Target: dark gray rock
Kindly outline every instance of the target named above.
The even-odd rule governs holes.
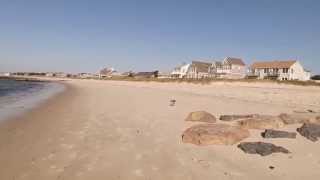
[[[224,115],[220,116],[220,120],[223,121],[234,121],[244,119],[254,118],[260,116],[256,114],[250,114],[248,115]]]
[[[320,136],[320,126],[319,124],[305,123],[302,127],[297,129],[297,133],[298,131],[301,135],[314,142],[318,141],[318,139]]]
[[[274,153],[283,153],[287,154],[291,152],[290,151],[280,146],[276,146],[276,145],[270,143],[258,142],[245,142],[239,144],[238,147],[239,148],[243,151],[248,154],[258,154],[262,156],[266,156],[271,154]]]
[[[280,131],[276,130],[268,129],[266,130],[262,133],[261,134],[262,137],[265,138],[292,138],[292,139],[296,138],[297,133],[293,132]]]

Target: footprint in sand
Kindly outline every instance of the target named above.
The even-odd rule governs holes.
[[[137,176],[141,177],[145,176],[143,174],[143,171],[140,169],[136,169],[135,171],[134,169],[134,174]]]
[[[143,156],[142,154],[136,154],[135,159],[137,160],[141,160]]]

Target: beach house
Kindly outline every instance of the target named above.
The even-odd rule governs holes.
[[[134,72],[133,77],[138,78],[157,78],[159,74],[159,71],[153,71],[151,72],[141,72],[135,73]]]
[[[5,73],[0,73],[0,76],[5,77],[10,77],[12,74],[8,72],[3,72]]]
[[[99,74],[99,78],[113,77],[112,76],[114,72],[115,74],[116,70],[113,68],[102,68],[104,69],[100,70]]]
[[[182,65],[175,68],[174,69],[170,74],[170,77],[175,78],[184,78],[186,77],[191,65],[192,64],[188,64],[184,63]]]
[[[251,65],[249,69],[248,76],[250,78],[264,79],[285,80],[296,80],[305,81],[310,80],[311,74],[309,71],[306,71],[299,61],[293,60],[290,60],[286,61],[278,61],[260,62],[256,62]]]
[[[215,74],[215,77],[219,78],[236,79],[240,79],[245,77],[246,75],[246,65],[241,58],[227,57],[222,61],[216,61],[212,63],[211,69],[211,73]]]
[[[214,75],[211,69],[212,65],[212,63],[205,62],[199,61],[192,61],[192,62],[189,68],[188,69],[186,76],[186,78],[199,79],[214,77]]]

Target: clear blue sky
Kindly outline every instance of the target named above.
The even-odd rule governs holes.
[[[248,65],[254,60],[293,59],[298,59],[309,69],[316,73],[320,73],[320,1],[316,0],[215,0],[124,0],[0,0],[0,71],[59,71],[82,72],[95,72],[105,66],[113,66],[121,71],[130,70],[169,70],[182,62],[187,62],[193,59],[221,59],[227,56],[242,57]]]

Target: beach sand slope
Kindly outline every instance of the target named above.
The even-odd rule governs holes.
[[[210,179],[252,179],[269,180],[320,179],[320,144],[309,141],[299,135],[294,139],[270,139],[264,140],[259,136],[260,131],[251,131],[251,137],[244,141],[260,141],[269,142],[285,147],[290,150],[292,154],[274,154],[266,157],[244,154],[236,145],[230,146],[207,146],[199,147],[194,145],[182,143],[181,136],[184,130],[196,123],[183,121],[190,112],[201,110],[209,112],[217,116],[224,114],[246,114],[257,113],[275,115],[282,113],[290,113],[296,110],[312,109],[316,111],[320,111],[320,105],[319,89],[315,87],[301,87],[271,84],[223,83],[216,83],[204,86],[191,84],[97,81],[90,80],[75,80],[66,82],[67,86],[66,91],[54,97],[21,117],[3,122],[0,126],[0,180],[18,180],[23,179],[34,180],[113,179],[173,180]],[[287,126],[285,130],[293,131],[301,125]],[[176,100],[175,106],[169,106],[172,99]]]

